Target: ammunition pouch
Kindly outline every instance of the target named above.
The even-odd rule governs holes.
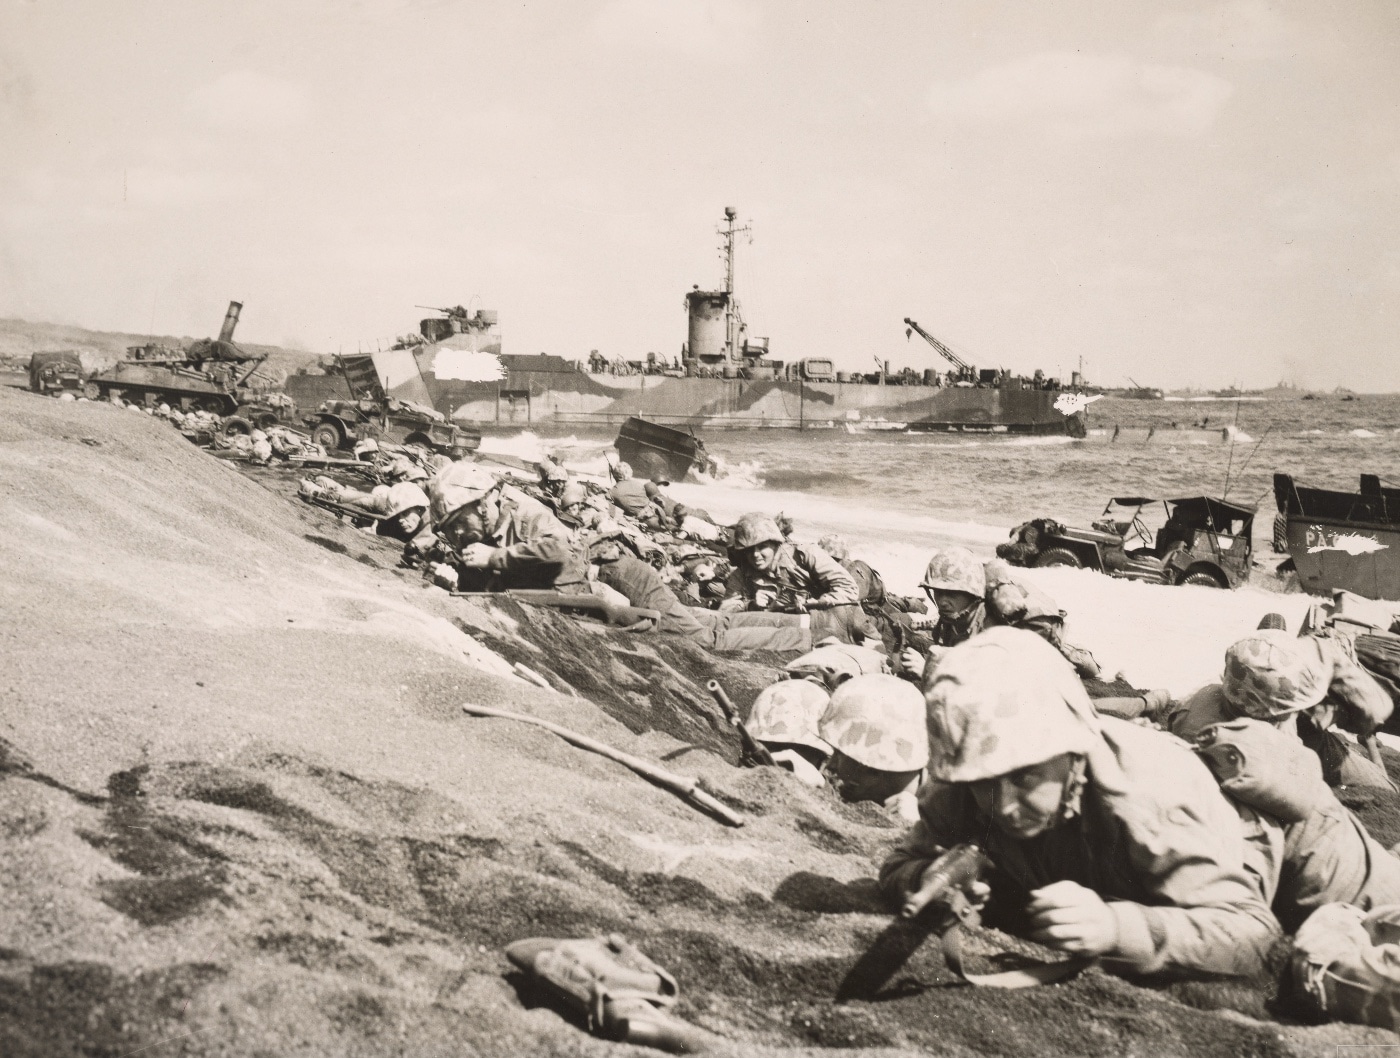
[[[585,1020],[589,1031],[606,1038],[643,1044],[676,1053],[693,1053],[705,1049],[710,1039],[706,1033],[670,1017],[668,1012],[677,1000],[678,988],[675,978],[617,933],[605,937],[577,940],[535,938],[514,942],[505,949],[509,960]]]

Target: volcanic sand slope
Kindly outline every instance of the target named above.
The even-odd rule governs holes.
[[[684,644],[601,629],[508,603],[486,612],[393,569],[394,550],[280,494],[285,478],[255,479],[191,446],[162,422],[103,404],[67,404],[0,389],[0,577],[4,586],[0,740],[0,1052],[5,1055],[421,1055],[621,1053],[547,1007],[508,967],[500,948],[518,937],[622,931],[681,980],[681,1015],[722,1035],[719,1054],[844,1047],[956,1055],[1323,1054],[1341,1044],[1394,1043],[1393,1034],[1339,1026],[1305,1028],[1266,1021],[1264,992],[1234,985],[1147,991],[1093,971],[1066,985],[1006,994],[958,986],[943,968],[934,942],[923,945],[884,1001],[837,1004],[831,998],[854,961],[884,927],[872,874],[897,832],[878,812],[847,807],[775,770],[731,767],[732,743],[698,685],[713,660]],[[461,701],[499,705],[547,718],[693,774],[750,820],[729,830],[618,766],[526,725],[463,716]],[[766,676],[761,665],[726,663],[725,676],[741,703]],[[544,672],[563,692],[544,691],[515,677],[502,653]]]

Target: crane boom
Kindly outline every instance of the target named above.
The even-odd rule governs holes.
[[[906,317],[904,321],[908,329],[906,336],[910,332],[917,333],[945,358],[961,370],[969,372],[972,368],[943,343],[926,331],[913,319]]]

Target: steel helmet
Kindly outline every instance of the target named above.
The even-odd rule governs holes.
[[[546,482],[566,482],[570,479],[568,472],[559,463],[550,460],[540,462],[541,481]]]
[[[1336,667],[1335,659],[1320,640],[1311,636],[1296,637],[1284,630],[1267,629],[1255,631],[1227,649],[1221,689],[1227,701],[1244,715],[1261,720],[1276,720],[1319,704],[1325,698]]]
[[[389,487],[385,507],[388,517],[394,517],[412,508],[426,508],[430,505],[429,497],[419,485],[410,481],[403,481]]]
[[[978,597],[984,597],[986,590],[986,576],[983,564],[968,550],[958,546],[935,551],[929,562],[921,586],[925,588],[962,591]]]
[[[828,534],[821,537],[818,541],[818,547],[839,562],[843,562],[850,558],[849,546],[844,538],[837,534]]]
[[[629,463],[620,460],[609,465],[609,471],[611,476],[614,480],[619,482],[630,479],[633,475],[633,471]]]
[[[831,699],[827,691],[817,684],[805,679],[787,679],[776,682],[763,689],[755,699],[746,725],[754,738],[768,742],[791,743],[806,746],[830,755],[831,746],[818,735],[818,725]]]
[[[831,746],[864,766],[881,771],[906,772],[921,770],[929,761],[929,745],[923,698],[912,683],[888,674],[867,674],[847,680],[833,693],[830,703],[819,724],[819,733]]]
[[[432,522],[440,527],[452,513],[479,500],[498,484],[497,477],[478,464],[466,462],[456,462],[450,464],[433,477],[428,486]]]
[[[1067,754],[1088,755],[1101,741],[1098,724],[1083,686],[1069,663],[1042,638],[1029,631],[996,626],[948,650],[940,660],[925,693],[932,778],[946,783],[970,783],[993,778]]]
[[[760,512],[743,514],[735,525],[734,546],[739,549],[749,549],[765,543],[782,544],[783,537],[774,519]]]
[[[588,490],[580,481],[570,481],[564,488],[560,494],[559,501],[561,507],[566,507],[585,502],[588,497]]]

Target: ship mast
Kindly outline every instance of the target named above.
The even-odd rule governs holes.
[[[726,360],[732,363],[737,362],[740,358],[737,348],[737,335],[741,321],[734,295],[734,260],[735,236],[751,232],[750,226],[735,227],[737,210],[732,207],[725,207],[725,226],[717,229],[723,240],[722,250],[725,262],[725,283],[726,341],[725,350]]]

